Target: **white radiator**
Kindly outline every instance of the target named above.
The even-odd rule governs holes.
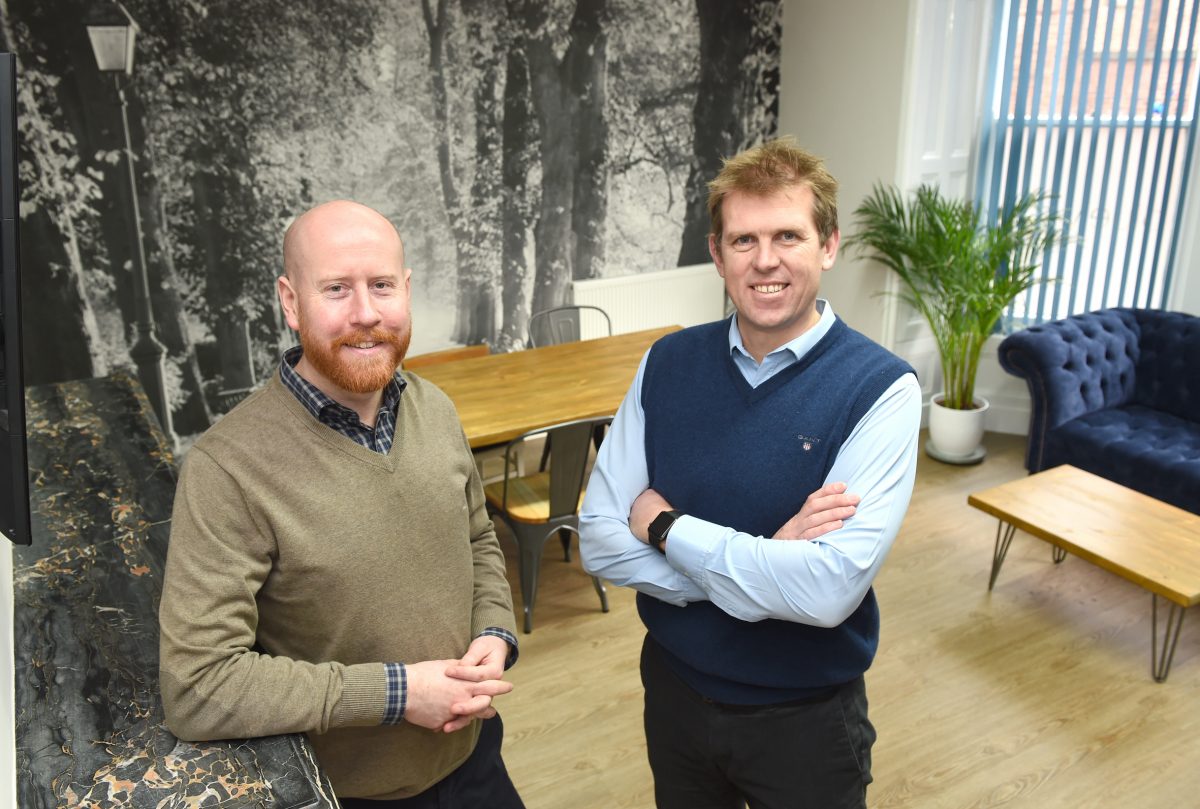
[[[573,299],[575,304],[598,306],[610,316],[613,334],[619,334],[668,325],[691,326],[724,318],[725,297],[723,281],[711,263],[661,271],[573,282]],[[581,339],[602,336],[598,333],[588,334],[588,319],[581,322]]]

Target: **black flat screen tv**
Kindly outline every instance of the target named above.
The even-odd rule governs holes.
[[[19,214],[19,191],[17,137],[16,61],[13,54],[0,52],[0,343],[0,487],[0,531],[16,544],[31,544],[27,454],[20,309]]]

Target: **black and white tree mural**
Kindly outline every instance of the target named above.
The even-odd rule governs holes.
[[[414,275],[414,352],[483,341],[502,351],[522,346],[529,313],[566,301],[572,280],[636,273],[707,261],[704,183],[718,171],[721,158],[773,135],[777,119],[781,0],[279,0],[124,0],[140,29],[134,74],[126,79],[147,256],[159,337],[168,350],[168,384],[178,433],[203,431],[218,410],[218,391],[251,386],[273,370],[281,347],[292,343],[273,298],[282,231],[294,215],[323,200],[348,197],[375,207],[398,223]],[[94,376],[128,365],[134,318],[129,191],[121,163],[122,130],[112,79],[97,72],[83,23],[96,0],[0,0],[0,46],[18,54],[27,374],[33,384]]]

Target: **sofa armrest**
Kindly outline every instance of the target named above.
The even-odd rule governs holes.
[[[999,362],[1006,372],[1026,380],[1031,398],[1032,409],[1025,466],[1032,472],[1041,471],[1045,433],[1084,414],[1129,403],[1133,398],[1135,386],[1135,368],[1139,354],[1139,324],[1131,311],[1108,309],[1074,316],[1017,332],[1004,339],[999,348]]]

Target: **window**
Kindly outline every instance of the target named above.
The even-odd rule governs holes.
[[[997,0],[992,36],[977,182],[978,201],[992,217],[1028,191],[1049,194],[1047,203],[1064,218],[1068,241],[1044,255],[1041,275],[1055,282],[1037,286],[1013,304],[1004,327],[1019,327],[1107,306],[1162,307],[1169,291],[1195,141],[1193,124],[1197,106],[1197,16],[1200,0]]]

